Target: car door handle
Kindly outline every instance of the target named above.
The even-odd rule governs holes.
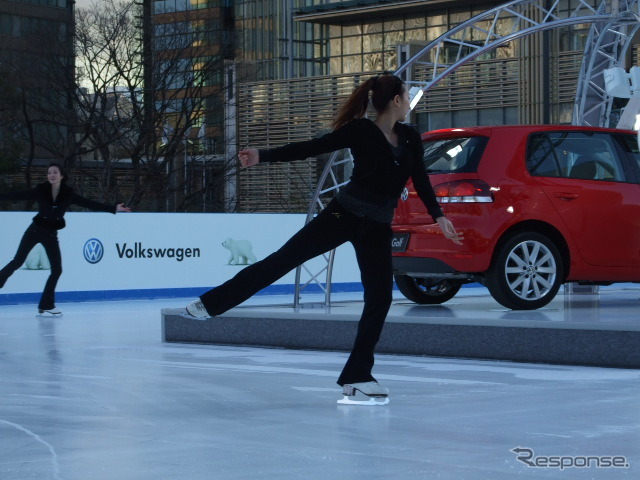
[[[566,192],[558,192],[554,194],[556,198],[558,198],[562,200],[568,201],[577,199],[579,196],[578,194]]]

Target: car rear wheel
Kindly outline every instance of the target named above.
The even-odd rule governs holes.
[[[558,249],[550,239],[544,235],[534,232],[523,232],[513,236],[501,245],[495,255],[493,264],[487,272],[485,279],[485,283],[494,299],[502,305],[513,310],[530,310],[540,308],[546,305],[555,297],[563,280],[563,263]]]
[[[395,275],[395,280],[399,290],[406,298],[419,304],[441,304],[453,298],[461,288],[461,284],[452,282],[445,279],[440,279],[436,280],[427,278],[418,278],[405,275]]]

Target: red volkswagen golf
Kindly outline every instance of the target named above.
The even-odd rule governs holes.
[[[478,282],[486,286],[495,300],[509,309],[537,309],[550,302],[565,281],[604,285],[619,282],[640,282],[640,156],[636,133],[597,127],[547,126],[506,126],[448,129],[429,132],[423,135],[425,151],[424,160],[430,179],[445,214],[466,237],[461,247],[445,239],[409,183],[397,207],[393,225],[394,270],[397,286],[407,298],[418,303],[437,304],[451,299],[465,283]]]

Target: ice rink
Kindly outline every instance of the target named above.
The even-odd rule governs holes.
[[[185,306],[190,298],[58,304],[65,316],[54,319],[35,317],[35,305],[0,306],[0,480],[165,480],[337,479],[342,478],[393,479],[509,480],[514,478],[593,479],[640,479],[640,370],[387,355],[378,355],[374,375],[391,390],[389,405],[372,407],[336,405],[342,391],[334,382],[346,358],[345,353],[166,343],[161,342],[160,309]],[[292,297],[260,296],[250,302],[288,302]]]

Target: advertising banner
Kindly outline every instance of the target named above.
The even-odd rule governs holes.
[[[165,213],[119,213],[115,215],[93,212],[72,212],[65,215],[67,226],[58,233],[62,256],[63,271],[57,290],[59,299],[65,298],[63,292],[73,292],[77,300],[100,298],[101,292],[108,298],[193,295],[226,281],[247,265],[267,256],[276,250],[304,225],[305,214],[187,214]],[[49,274],[47,259],[42,247],[36,246],[23,266],[15,272],[0,291],[0,303],[6,303],[17,294],[40,293]],[[3,226],[0,236],[0,268],[12,259],[24,232],[31,222],[34,212],[0,212],[0,222]],[[339,291],[341,284],[359,287],[359,272],[351,244],[345,244],[337,250],[333,273],[333,283]],[[295,269],[276,282],[270,293],[292,292],[295,279]],[[315,275],[327,261],[316,259],[308,264]],[[303,275],[303,282],[310,277]]]

